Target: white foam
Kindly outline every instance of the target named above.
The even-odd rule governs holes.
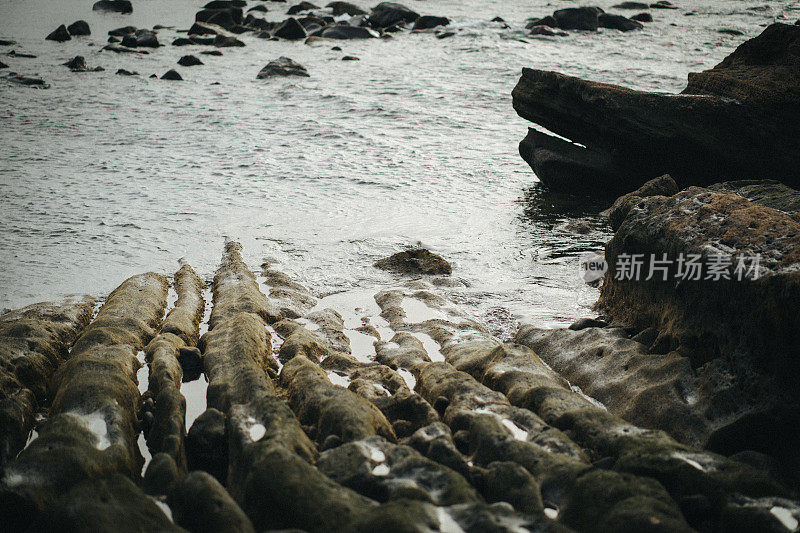
[[[544,511],[545,516],[550,519],[554,520],[558,518],[559,513],[557,509],[553,508],[545,508]]]
[[[384,463],[381,463],[373,468],[371,472],[372,475],[381,477],[386,476],[391,472],[389,466]]]
[[[784,507],[774,506],[770,509],[770,513],[778,519],[784,527],[793,532],[797,530],[800,523],[793,515],[791,510]]]

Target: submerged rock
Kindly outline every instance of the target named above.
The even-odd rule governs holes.
[[[343,1],[335,1],[327,4],[326,7],[331,9],[335,18],[344,14],[352,16],[362,15],[367,14],[367,11],[349,2]]]
[[[62,65],[69,67],[68,68],[73,72],[97,72],[105,70],[101,67],[89,68],[87,65],[83,56],[75,56],[74,58],[67,62]]]
[[[774,23],[758,37],[744,44],[727,59],[710,71],[690,76],[689,87],[680,95],[633,91],[622,87],[587,81],[552,72],[524,69],[520,80],[513,92],[514,107],[518,114],[572,141],[566,141],[534,130],[520,143],[520,155],[529,163],[543,183],[552,189],[575,193],[623,193],[636,188],[648,179],[668,173],[682,186],[762,176],[780,180],[790,185],[800,185],[800,175],[796,171],[796,161],[800,155],[800,145],[793,141],[800,136],[800,108],[796,90],[800,85],[800,28]]]
[[[63,42],[71,39],[70,35],[65,25],[62,24],[55,30],[48,35],[45,39],[58,42]]]
[[[275,60],[271,61],[257,74],[256,79],[262,79],[277,76],[299,76],[308,77],[309,75],[305,67],[287,57],[283,56]]]
[[[428,29],[440,26],[447,26],[450,24],[450,20],[446,17],[432,16],[427,15],[423,16],[420,16],[414,23],[412,30],[421,30]]]
[[[412,23],[418,19],[420,15],[402,4],[391,2],[382,2],[373,8],[368,19],[369,24],[376,28],[386,28],[401,23]]]
[[[116,72],[117,75],[129,76],[133,76],[138,75],[138,72],[134,71],[129,71],[125,69],[118,69]]]
[[[34,88],[46,89],[50,87],[50,85],[40,78],[31,77],[18,74],[15,72],[10,72],[2,77],[9,82]]]
[[[643,25],[636,21],[620,15],[614,15],[605,13],[601,13],[598,18],[599,26],[604,28],[615,29],[625,32],[643,28]]]
[[[640,13],[635,15],[631,16],[631,20],[632,20],[640,22],[652,22],[653,18],[651,14],[647,13]]]
[[[100,0],[93,5],[92,9],[95,11],[105,11],[122,13],[123,14],[132,13],[133,9],[130,0]]]
[[[67,27],[69,34],[73,36],[86,36],[91,34],[90,28],[87,22],[83,20],[78,20]]]
[[[410,274],[448,275],[452,273],[452,267],[444,258],[423,248],[415,248],[396,253],[389,257],[377,261],[374,266],[381,269]]]
[[[365,27],[358,27],[346,25],[335,25],[324,28],[315,34],[321,37],[329,39],[357,39],[376,38],[380,36],[375,31]]]

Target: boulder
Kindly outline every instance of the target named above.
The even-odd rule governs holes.
[[[169,497],[168,502],[175,523],[194,533],[212,533],[222,531],[242,533],[254,533],[254,528],[249,519],[221,484],[212,476],[202,471],[196,471],[191,473],[178,482]]]
[[[145,29],[138,29],[131,34],[125,35],[122,40],[121,45],[126,47],[133,48],[145,47],[148,48],[157,48],[161,46],[158,40],[155,32]]]
[[[632,16],[631,20],[639,22],[652,22],[653,20],[652,15],[648,13],[643,12]]]
[[[97,72],[105,70],[101,67],[89,68],[87,65],[83,56],[75,56],[74,58],[67,62],[62,65],[69,67],[72,72]]]
[[[185,55],[180,58],[177,63],[182,66],[190,66],[203,65],[203,62],[195,56],[191,55]],[[182,360],[179,356],[179,360],[181,361],[181,365],[184,369],[184,372],[186,372],[187,367],[196,368],[194,367],[202,366],[200,362],[200,357],[195,357],[196,361],[193,361],[193,363],[189,363],[190,355],[187,354]],[[183,362],[186,361],[186,364]]]
[[[232,7],[225,9],[204,9],[196,13],[195,17],[195,21],[210,24],[214,24],[223,28],[229,30],[242,23],[243,19],[243,13],[241,8]]]
[[[537,25],[532,27],[529,32],[529,35],[534,36],[540,35],[545,36],[552,36],[550,37],[559,36],[564,36],[569,35],[565,32],[559,31],[552,31],[549,27],[545,26],[541,26]]]
[[[247,10],[248,13],[253,11],[257,12],[261,12],[263,13],[268,12],[268,8],[266,6],[262,5],[255,5]]]
[[[425,15],[418,18],[414,23],[412,30],[421,30],[428,29],[440,26],[447,26],[450,24],[450,20],[446,17],[442,17]]]
[[[526,29],[530,29],[536,26],[546,26],[554,28],[559,28],[558,21],[552,16],[546,16],[546,17],[535,19],[529,20],[526,25]]]
[[[56,29],[48,35],[45,39],[58,42],[63,42],[71,39],[70,35],[65,25],[62,24]]]
[[[442,257],[424,248],[416,248],[402,251],[380,260],[373,264],[376,268],[409,274],[450,275],[452,271],[451,265]]]
[[[369,24],[376,28],[387,28],[397,24],[408,23],[412,23],[419,18],[419,14],[401,4],[392,2],[382,2],[373,8],[368,19]]]
[[[674,180],[668,174],[649,181],[637,190],[624,195],[618,198],[611,207],[600,213],[607,217],[612,228],[616,231],[633,206],[634,206],[644,198],[658,195],[667,196],[671,196],[677,193],[679,189]]]
[[[352,16],[362,15],[367,14],[367,11],[349,2],[341,1],[334,1],[326,5],[326,7],[331,9],[334,16],[337,17],[346,14]]]
[[[624,32],[631,31],[643,28],[643,25],[636,21],[620,15],[614,15],[605,13],[601,13],[598,17],[598,20],[600,27],[619,30]]]
[[[599,26],[599,15],[604,11],[597,7],[580,7],[576,8],[567,8],[558,10],[553,13],[553,17],[556,21],[559,28],[566,30],[577,30],[596,31]]]
[[[657,2],[650,4],[650,8],[657,9],[679,9],[667,0],[658,0]]]
[[[305,67],[285,56],[282,56],[277,59],[269,62],[256,76],[257,79],[262,79],[277,76],[301,76],[308,77],[309,74]]]
[[[195,44],[191,39],[183,37],[175,39],[172,43],[171,42],[172,46],[190,46]]]
[[[50,85],[40,78],[30,77],[18,74],[14,72],[10,72],[2,78],[9,82],[34,88],[48,89]]]
[[[165,74],[161,76],[161,79],[166,80],[178,81],[182,81],[183,79],[179,73],[175,70],[173,69],[168,70]]]
[[[8,65],[0,61],[0,69],[3,69],[8,68]]]
[[[87,22],[83,20],[78,20],[67,27],[69,34],[73,36],[86,36],[91,34],[90,28]]]
[[[208,408],[193,423],[186,436],[186,451],[189,470],[201,470],[209,473],[222,483],[226,481],[228,469],[228,449],[226,431],[225,415],[219,410],[212,408]]]
[[[316,33],[321,37],[331,39],[359,39],[376,38],[380,36],[375,31],[365,27],[358,27],[346,25],[335,25],[323,29]]]
[[[132,13],[133,9],[130,0],[100,0],[93,5],[92,9],[95,11],[102,11],[115,12],[125,14]]]
[[[133,34],[137,29],[136,27],[132,26],[126,26],[110,30],[107,35],[113,36],[122,37],[129,34]]]
[[[133,76],[138,75],[138,72],[133,71],[129,71],[125,69],[118,69],[116,72],[117,75],[129,76]]]
[[[202,7],[205,9],[223,9],[240,8],[246,6],[246,0],[213,0]]]
[[[216,35],[213,40],[213,45],[216,47],[244,47],[245,43],[234,37],[230,36],[220,35]]]
[[[800,175],[795,171],[800,149],[795,139],[800,138],[800,82],[798,65],[800,28],[783,24],[772,24],[759,36],[741,46],[727,59],[710,71],[690,76],[689,87],[680,95],[634,91],[623,87],[587,81],[553,72],[525,69],[513,93],[514,107],[518,114],[571,141],[567,141],[539,132],[531,132],[520,145],[520,154],[532,167],[544,184],[554,189],[575,193],[621,194],[637,188],[650,178],[669,173],[682,188],[693,184],[704,185],[726,180],[749,179],[756,176],[779,180],[791,186],[800,186]]]
[[[626,1],[619,4],[612,6],[615,10],[616,9],[639,10],[648,8],[648,4],[640,2],[632,1]]]
[[[273,34],[276,37],[288,40],[294,40],[305,39],[307,36],[306,30],[295,17],[290,17],[277,26]]]
[[[319,7],[307,1],[303,1],[290,7],[287,12],[288,15],[293,15],[304,11],[308,11],[316,9],[319,9]]]

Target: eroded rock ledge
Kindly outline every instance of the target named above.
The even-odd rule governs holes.
[[[760,178],[778,180],[795,187],[800,185],[796,162],[800,156],[800,83],[800,26],[773,23],[759,36],[743,44],[720,64],[708,71],[690,75],[688,88],[681,94],[650,93],[580,79],[553,72],[525,68],[512,94],[514,107],[519,115],[565,138],[569,141],[532,129],[520,144],[520,153],[544,184],[553,189],[578,194],[598,193],[619,194],[635,189],[650,178],[669,173],[681,187],[709,184],[727,180]]]

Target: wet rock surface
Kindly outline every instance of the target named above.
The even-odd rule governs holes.
[[[305,67],[287,57],[283,56],[275,60],[269,62],[257,75],[257,79],[263,79],[278,76],[299,76],[306,77],[310,76]]]
[[[442,257],[424,248],[415,248],[396,253],[389,257],[377,261],[374,266],[381,269],[410,274],[425,274],[438,275],[443,274],[448,275],[452,273],[451,265]]]
[[[792,186],[800,185],[795,167],[797,128],[797,70],[799,33],[796,26],[777,23],[770,26],[759,36],[746,42],[715,68],[702,73],[690,74],[690,83],[681,95],[640,92],[622,87],[592,82],[553,72],[525,69],[513,93],[514,107],[519,115],[571,141],[566,141],[532,129],[520,145],[520,154],[549,188],[575,194],[600,193],[624,193],[636,188],[649,179],[669,173],[680,186],[704,185],[727,180],[750,179],[754,176],[776,179]]]

